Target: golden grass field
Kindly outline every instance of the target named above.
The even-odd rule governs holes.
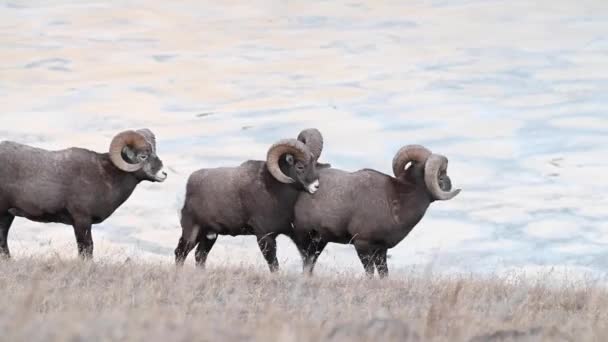
[[[433,275],[430,271],[395,274],[388,280],[369,280],[358,274],[342,274],[307,277],[288,272],[272,275],[262,270],[243,267],[218,267],[200,271],[189,265],[182,270],[166,264],[93,262],[89,263],[57,257],[43,258],[22,258],[0,262],[0,341],[333,341],[603,341],[608,335],[608,291],[594,282],[581,280],[556,284],[543,277],[525,279],[517,276],[494,277]]]

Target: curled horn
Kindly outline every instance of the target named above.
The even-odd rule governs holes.
[[[127,172],[134,172],[139,170],[143,167],[143,163],[132,164],[125,161],[122,155],[123,149],[126,147],[130,147],[136,149],[144,149],[148,147],[148,143],[143,135],[134,131],[126,131],[121,133],[120,133],[114,137],[111,143],[109,151],[110,158],[114,165],[121,170]]]
[[[408,145],[403,147],[398,151],[393,160],[393,170],[395,177],[399,178],[405,170],[405,168],[409,162],[416,162],[424,164],[431,155],[431,151],[424,147],[420,145]]]
[[[145,129],[141,129],[136,131],[136,133],[138,133],[144,137],[149,144],[152,149],[153,152],[156,153],[156,138],[154,133],[150,130],[146,128]]]
[[[274,144],[269,150],[267,154],[267,167],[269,171],[279,182],[287,184],[294,183],[294,180],[283,173],[280,168],[279,163],[281,156],[292,153],[295,159],[308,164],[310,160],[311,153],[309,148],[302,142],[295,139],[284,139]]]
[[[444,156],[436,154],[432,154],[428,159],[425,166],[425,183],[427,188],[433,197],[437,200],[449,200],[453,198],[462,191],[459,189],[452,191],[443,191],[439,185],[439,177],[447,171],[448,163],[448,159]]]
[[[322,135],[318,129],[314,128],[309,128],[311,129],[306,129],[301,132],[298,137],[297,140],[305,144],[313,155],[316,161],[319,159],[323,150],[324,143]]]

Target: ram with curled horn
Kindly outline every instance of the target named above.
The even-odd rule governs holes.
[[[302,193],[295,206],[294,239],[303,257],[305,272],[311,273],[320,254],[328,243],[353,244],[368,276],[373,276],[376,269],[381,277],[388,276],[387,250],[395,246],[404,239],[423,217],[431,203],[437,200],[450,200],[460,193],[460,189],[452,191],[451,181],[447,174],[448,158],[433,153],[423,146],[409,145],[399,150],[393,161],[394,177],[370,169],[366,169],[352,173],[330,168],[320,171],[319,179],[323,186],[314,197]]]
[[[163,170],[163,164],[156,154],[156,142],[154,134],[148,129],[133,131],[125,131],[115,136],[110,144],[109,153],[99,153],[81,148],[73,148],[57,151],[49,151],[9,141],[0,143],[0,257],[10,257],[7,240],[10,227],[16,217],[22,217],[33,221],[47,223],[61,223],[73,226],[76,238],[79,254],[82,258],[89,259],[93,257],[93,242],[91,230],[92,225],[103,222],[107,218],[128,199],[138,184],[142,181],[163,182],[167,176]]]
[[[187,183],[186,196],[181,218],[182,234],[175,252],[177,265],[182,265],[190,252],[196,247],[195,258],[197,266],[204,267],[208,256],[219,235],[256,235],[259,247],[272,273],[280,269],[276,254],[276,237],[282,233],[292,238],[293,207],[299,194],[303,192],[314,194],[320,187],[317,169],[328,165],[316,163],[322,151],[322,136],[317,129],[308,129],[299,134],[301,139],[284,139],[272,145],[268,151],[266,161],[247,161],[237,167],[228,167],[209,169],[202,169],[192,174]]]

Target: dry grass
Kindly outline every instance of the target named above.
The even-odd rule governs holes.
[[[0,339],[4,341],[124,341],[129,340],[164,341],[471,341],[541,340],[550,341],[602,341],[608,334],[608,290],[581,281],[575,285],[547,286],[544,281],[528,281],[516,278],[477,279],[473,277],[442,277],[418,274],[398,275],[387,281],[367,280],[358,275],[319,276],[310,278],[294,274],[271,275],[261,271],[242,268],[211,269],[203,272],[190,267],[178,271],[170,265],[91,263],[52,258],[48,259],[21,259],[0,263]]]

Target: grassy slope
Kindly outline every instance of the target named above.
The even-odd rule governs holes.
[[[190,267],[177,271],[173,266],[131,263],[122,264],[88,263],[51,258],[47,259],[21,259],[0,263],[0,341],[113,340],[180,341],[252,340],[257,341],[416,341],[470,341],[536,340],[559,341],[603,340],[608,334],[608,290],[583,283],[555,288],[534,282],[517,279],[477,279],[473,277],[444,277],[416,275],[395,275],[389,281],[371,280],[347,274],[309,278],[294,274],[271,275],[261,271],[239,268],[211,269],[203,272]]]

